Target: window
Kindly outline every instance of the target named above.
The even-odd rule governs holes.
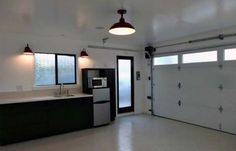
[[[76,55],[54,54],[35,53],[35,86],[57,85],[61,83],[66,84],[76,84]]]
[[[178,55],[174,55],[170,56],[156,57],[154,59],[154,65],[169,65],[178,64]]]
[[[183,63],[193,63],[208,62],[213,62],[217,61],[217,51],[207,51],[207,52],[191,53],[187,54],[183,54]]]
[[[236,48],[231,48],[233,49],[228,49],[224,50],[224,60],[228,61],[231,60],[236,60]]]

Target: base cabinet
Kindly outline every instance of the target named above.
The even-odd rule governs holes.
[[[32,139],[54,135],[93,127],[93,104],[92,97],[86,97],[82,98],[75,98],[71,99],[55,100],[25,103],[7,104],[0,105],[0,144],[3,145]]]

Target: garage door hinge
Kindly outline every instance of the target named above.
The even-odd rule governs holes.
[[[222,130],[222,125],[223,124],[219,123],[219,130]]]
[[[221,90],[222,91],[224,87],[223,86],[221,83],[218,87],[220,91]]]
[[[181,70],[181,66],[179,66],[177,68],[179,72]]]
[[[178,86],[179,90],[182,86],[182,85],[179,81]]]
[[[223,107],[221,105],[218,109],[220,112],[221,114],[223,111]]]
[[[183,105],[182,104],[181,100],[179,100],[178,103],[179,106]]]
[[[224,65],[220,64],[217,66],[221,69],[224,67],[222,66]]]

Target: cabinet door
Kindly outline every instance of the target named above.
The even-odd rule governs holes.
[[[102,102],[104,103],[97,102],[99,103],[95,103],[94,106],[94,126],[98,126],[102,125],[107,124],[110,122],[110,102]]]
[[[5,144],[17,142],[27,140],[44,136],[48,134],[48,128],[47,130],[48,125],[47,112],[47,103],[45,102],[35,102],[33,103],[22,103],[12,104],[0,105],[0,137],[0,143]]]
[[[100,88],[98,89],[93,89],[93,98],[94,102],[105,101],[110,101],[110,88]]]
[[[47,110],[47,103],[45,102],[35,102],[33,103],[22,103],[10,104],[0,105],[0,119],[3,121],[2,126],[7,126],[5,127],[12,126],[16,126],[18,127],[33,124],[42,123],[42,121],[46,121],[47,119],[46,120],[47,114],[46,116]]]
[[[67,100],[51,101],[49,105],[49,106],[53,108],[49,111],[50,121],[49,120],[50,130],[52,134],[55,134],[61,133],[88,128],[89,128],[93,126],[93,110],[92,97],[86,97],[86,98],[66,99]]]

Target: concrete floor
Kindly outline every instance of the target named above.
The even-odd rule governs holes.
[[[236,151],[236,136],[208,129],[203,128],[174,121],[146,115],[137,115],[133,116],[122,117],[118,119],[112,124],[108,126],[75,132],[31,141],[0,147],[0,151]]]

